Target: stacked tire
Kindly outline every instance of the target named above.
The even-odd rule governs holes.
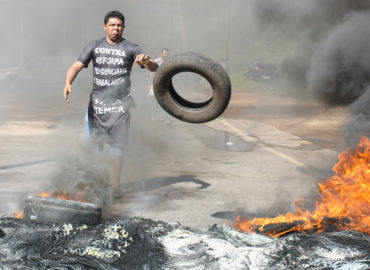
[[[28,220],[32,220],[42,222],[64,223],[85,224],[94,225],[100,223],[101,217],[101,208],[97,205],[89,203],[68,200],[46,197],[30,197],[25,200],[24,205],[24,213],[23,218]]]

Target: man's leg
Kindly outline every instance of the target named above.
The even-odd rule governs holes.
[[[102,152],[104,145],[104,143],[102,139],[98,134],[97,130],[93,122],[90,121],[89,116],[89,107],[85,115],[85,120],[84,131],[85,147],[87,147],[87,148],[95,151]]]
[[[123,149],[111,146],[112,162],[112,184],[113,198],[115,199],[119,199],[123,197],[123,193],[121,189],[120,179],[123,165]]]
[[[113,189],[120,188],[120,176],[122,171],[123,159],[123,158],[112,156],[113,173],[112,180],[112,187]]]
[[[112,159],[113,171],[112,177],[113,199],[119,199],[123,197],[122,191],[120,185],[120,178],[122,170],[123,164],[124,155],[124,151],[127,146],[129,133],[130,123],[130,112],[128,111],[117,121],[111,130],[110,138],[111,142],[110,141],[111,146],[110,150],[112,155]]]

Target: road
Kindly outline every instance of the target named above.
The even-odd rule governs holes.
[[[221,117],[209,123],[198,125],[184,123],[174,119],[169,123],[162,121],[151,121],[138,110],[133,111],[131,145],[125,162],[122,182],[125,194],[122,200],[104,199],[103,217],[108,218],[118,216],[137,216],[169,222],[177,222],[193,228],[205,228],[214,224],[230,223],[240,213],[251,218],[257,216],[272,216],[294,210],[294,202],[300,197],[304,198],[304,207],[311,210],[318,196],[316,190],[317,182],[330,175],[338,153],[343,147],[343,136],[340,129],[349,113],[344,109],[327,109],[314,102],[292,97],[273,95],[266,93],[252,93],[240,91],[234,93],[229,108]],[[77,104],[74,110],[65,111],[65,103],[52,108],[3,104],[0,109],[3,113],[0,119],[0,184],[0,215],[12,215],[14,210],[21,210],[24,197],[55,188],[87,187],[100,191],[91,194],[102,196],[108,192],[101,179],[92,181],[88,169],[100,167],[85,155],[80,154],[83,143],[82,110]],[[105,164],[108,156],[99,159]]]

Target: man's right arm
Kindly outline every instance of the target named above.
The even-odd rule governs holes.
[[[67,72],[65,85],[64,90],[64,97],[66,101],[67,102],[69,103],[68,95],[72,92],[72,83],[78,74],[85,66],[85,64],[79,61],[77,61],[73,63],[73,64],[69,69]]]

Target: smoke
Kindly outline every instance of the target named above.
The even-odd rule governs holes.
[[[370,103],[368,87],[370,84],[370,48],[368,45],[370,33],[370,12],[363,13],[353,13],[347,16],[344,22],[337,26],[328,37],[313,54],[310,68],[307,74],[308,89],[315,97],[331,106],[352,104],[350,106],[352,115],[345,127],[345,134],[346,140],[349,145],[355,145],[361,136],[369,136],[370,130],[370,113],[369,108]]]
[[[305,89],[317,99],[329,106],[337,106],[350,105],[351,116],[344,128],[346,140],[349,145],[356,144],[361,136],[369,136],[369,105],[369,100],[366,93],[370,82],[370,50],[368,37],[370,36],[370,3],[366,1],[333,0],[325,1],[303,1],[295,2],[283,0],[265,0],[252,2],[258,24],[262,31],[266,31],[271,27],[294,44],[293,48],[294,53],[283,58],[281,65],[281,70],[285,80],[296,88]]]
[[[330,105],[347,105],[353,102],[365,92],[367,86],[370,82],[370,48],[368,45],[368,38],[370,35],[370,28],[368,27],[370,23],[369,13],[353,13],[346,18],[344,22],[339,25],[334,29],[323,43],[315,50],[311,60],[311,65],[307,75],[308,89],[319,99]]]
[[[370,87],[367,87],[366,92],[359,97],[354,103],[350,105],[350,108],[352,116],[348,120],[344,127],[346,139],[349,145],[354,146],[358,143],[362,136],[370,137]]]
[[[111,166],[109,162],[111,158],[107,153],[103,152],[101,153],[93,149],[86,147],[77,146],[74,151],[69,152],[68,154],[61,152],[59,157],[56,160],[57,167],[56,168],[45,191],[49,191],[52,193],[60,193],[64,192],[70,195],[75,199],[82,199],[101,206],[103,211],[107,209],[112,204],[112,188],[110,184],[111,172]]]

